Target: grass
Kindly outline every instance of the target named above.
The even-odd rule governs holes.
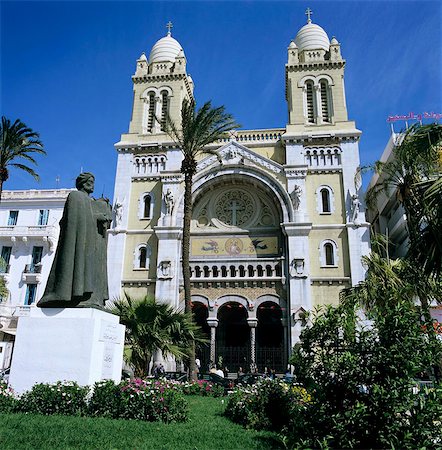
[[[281,447],[276,435],[272,432],[248,430],[231,422],[223,416],[224,406],[219,398],[188,396],[190,413],[189,421],[185,423],[162,424],[157,422],[149,423],[135,421],[115,420],[100,418],[31,415],[17,414],[0,414],[0,446],[2,450],[15,449],[156,449],[178,450],[229,449],[276,449]]]

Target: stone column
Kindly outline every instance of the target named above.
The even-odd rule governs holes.
[[[215,362],[216,354],[216,329],[218,325],[218,319],[214,318],[208,318],[207,321],[211,331],[210,350],[210,360],[213,364]]]
[[[248,318],[247,321],[250,328],[251,334],[251,338],[250,336],[251,342],[250,351],[251,361],[251,365],[255,366],[256,362],[256,329],[258,322],[259,321],[255,318]]]

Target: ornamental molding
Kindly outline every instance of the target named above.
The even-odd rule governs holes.
[[[304,166],[285,166],[284,169],[285,174],[287,178],[294,179],[302,179],[306,177],[308,172],[307,166],[302,165]]]
[[[342,173],[342,168],[327,169],[321,168],[309,168],[308,170],[308,174],[313,174],[311,173],[320,174],[340,173]]]
[[[295,64],[286,64],[286,72],[300,72],[308,70],[320,70],[334,68],[334,69],[339,68],[344,68],[345,64],[345,60],[340,61],[326,61],[304,62],[299,62]]]
[[[165,81],[169,81],[186,80],[187,78],[187,74],[183,73],[177,74],[173,74],[168,73],[164,74],[147,74],[139,76],[135,75],[132,76],[132,80],[136,83],[148,82]]]
[[[231,142],[222,147],[217,151],[217,155],[212,155],[203,159],[203,160],[198,163],[197,170],[199,172],[211,166],[215,166],[221,163],[223,166],[236,165],[244,165],[248,162],[254,163],[254,165],[260,166],[270,171],[278,174],[283,172],[284,170],[283,166],[250,150],[246,147],[236,142]]]

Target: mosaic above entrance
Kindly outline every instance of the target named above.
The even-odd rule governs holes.
[[[243,256],[252,257],[260,255],[272,256],[279,254],[278,237],[274,236],[243,236],[239,237],[196,237],[191,239],[191,257],[209,256],[224,257],[239,257]]]

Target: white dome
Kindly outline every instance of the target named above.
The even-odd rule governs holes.
[[[308,23],[300,29],[298,33],[295,38],[295,42],[298,47],[300,51],[307,50],[323,49],[329,52],[330,43],[329,39],[325,31],[318,24]]]
[[[156,62],[166,62],[164,61],[174,62],[176,57],[182,52],[182,48],[179,42],[173,38],[168,34],[168,35],[160,39],[156,42],[152,48],[149,58],[149,63]]]

